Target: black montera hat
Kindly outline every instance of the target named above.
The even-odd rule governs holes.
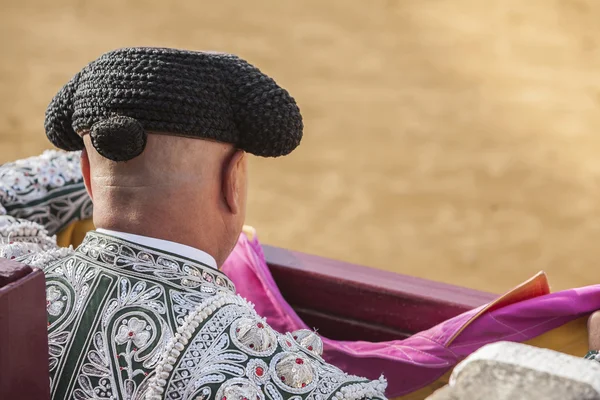
[[[70,151],[84,149],[81,135],[89,132],[94,146],[101,155],[116,161],[130,160],[143,152],[148,132],[220,141],[233,144],[238,148],[258,156],[275,157],[288,154],[298,146],[302,138],[303,126],[300,110],[291,96],[272,79],[247,62],[233,55],[158,48],[125,48],[106,53],[79,72],[55,96],[46,110],[45,127],[47,137],[57,147]]]

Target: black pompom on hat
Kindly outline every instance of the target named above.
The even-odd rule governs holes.
[[[46,111],[45,128],[47,136],[54,145],[64,150],[71,151],[83,149],[82,135],[89,133],[93,145],[102,156],[115,161],[127,161],[141,154],[145,147],[148,133],[157,132],[163,134],[213,140],[232,144],[240,149],[259,156],[274,157],[288,154],[298,146],[302,138],[303,124],[299,108],[293,98],[271,78],[247,62],[233,55],[158,48],[125,48],[106,53],[79,72],[56,94]]]

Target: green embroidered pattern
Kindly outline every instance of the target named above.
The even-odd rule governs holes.
[[[187,313],[203,300],[222,292],[234,294],[234,286],[222,273],[209,267],[184,258],[150,249],[97,232],[90,232],[73,255],[45,268],[47,283],[47,304],[48,308],[51,382],[54,399],[72,398],[83,399],[129,399],[138,398],[144,390],[146,379],[158,362],[166,344]]]
[[[46,267],[51,379],[53,399],[220,399],[236,393],[249,400],[269,399],[274,400],[294,399],[323,400],[335,396],[340,399],[384,398],[385,380],[373,381],[348,375],[323,361],[319,354],[308,349],[306,344],[321,349],[320,341],[304,333],[281,335],[270,328],[244,299],[236,295],[234,286],[224,274],[212,268],[187,259],[96,232],[90,232],[73,255]]]

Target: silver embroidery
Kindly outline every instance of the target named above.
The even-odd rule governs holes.
[[[257,317],[241,318],[235,321],[231,327],[230,334],[234,343],[237,347],[242,349],[249,354],[260,357],[266,357],[271,355],[276,351],[277,336],[270,326],[264,320]]]
[[[348,375],[337,368],[326,363],[317,355],[295,342],[292,334],[280,335],[275,333],[275,346],[279,352],[267,363],[268,357],[255,356],[247,344],[235,340],[237,334],[250,332],[250,328],[265,329],[255,325],[264,321],[257,316],[249,303],[239,297],[223,294],[206,300],[186,317],[175,338],[168,345],[161,360],[155,370],[156,376],[150,383],[150,389],[146,395],[147,400],[171,399],[190,400],[202,397],[202,392],[209,384],[218,385],[219,389],[216,400],[224,400],[218,396],[237,399],[241,396],[249,400],[256,394],[272,400],[294,399],[301,400],[301,395],[310,400],[324,400],[332,397],[351,400],[371,398],[385,399],[384,393],[386,384],[384,379],[371,382],[364,378]],[[227,356],[227,363],[216,360]],[[245,377],[242,378],[239,367],[243,369]],[[229,397],[223,388],[229,388]],[[236,330],[241,326],[245,332]]]
[[[246,376],[256,384],[262,385],[268,382],[270,378],[269,375],[269,368],[267,364],[263,360],[259,359],[251,359],[246,366]]]
[[[291,335],[296,343],[302,348],[316,356],[320,358],[323,352],[323,344],[321,338],[313,331],[306,329],[295,330]]]
[[[232,282],[222,273],[208,266],[200,264],[192,266],[188,260],[174,256],[158,255],[152,256],[145,247],[106,235],[95,232],[92,236],[88,234],[77,251],[102,264],[106,264],[140,273],[140,276],[152,275],[162,282],[179,289],[187,291],[200,287],[201,289],[210,288],[210,290],[200,290],[206,293],[206,297],[212,295],[220,289],[235,293],[235,288]],[[224,287],[215,284],[213,278],[216,274],[224,283]],[[210,280],[205,280],[202,276],[210,276]],[[184,282],[195,282],[192,286]]]
[[[230,349],[230,337],[222,332],[236,319],[242,310],[236,305],[231,305],[222,308],[205,324],[193,341],[189,345],[189,350],[181,360],[178,368],[171,378],[169,393],[177,393],[184,398],[192,398],[192,389],[197,389],[209,383],[222,383],[229,377],[239,377],[244,375],[245,371],[243,364],[249,357],[241,351],[236,349]]]
[[[53,235],[68,224],[76,220],[89,218],[92,214],[92,203],[85,190],[80,170],[80,161],[79,152],[72,152],[46,151],[40,156],[28,158],[0,166],[0,213],[37,223],[45,227],[49,234]]]
[[[240,378],[233,378],[222,384],[217,393],[216,398],[223,400],[264,400],[264,395],[258,386],[248,379]]]
[[[55,317],[49,312],[50,321],[49,332],[53,387],[65,376],[75,375],[74,383],[66,397],[80,399],[143,399],[149,390],[150,380],[166,346],[173,338],[179,322],[203,300],[209,300],[215,296],[231,295],[233,285],[224,275],[210,267],[173,256],[162,254],[154,250],[95,232],[90,232],[72,256],[46,267],[46,275],[49,289],[48,298],[51,302],[64,301],[64,308]],[[84,312],[97,322],[90,334],[93,339],[81,354],[83,359],[79,370],[68,372],[68,367],[61,364],[74,342],[72,331]],[[180,282],[190,276],[184,273],[193,270],[200,275],[207,269],[212,276],[218,276],[226,282],[225,288],[203,281],[201,286],[212,287],[211,293],[198,289],[188,289]],[[90,295],[96,291],[101,278],[110,278],[107,286],[103,286],[106,298],[98,309],[84,307]],[[243,376],[243,367],[225,364],[221,370]],[[217,369],[203,378],[209,383],[225,375]],[[56,290],[66,294],[67,299],[57,299]],[[177,298],[178,308],[166,304]],[[115,262],[107,263],[106,258],[111,256]],[[203,385],[196,392],[202,395]],[[58,305],[54,305],[52,310],[58,310]],[[191,267],[184,270],[183,265]]]
[[[60,315],[65,305],[65,301],[67,300],[67,296],[55,285],[51,285],[46,287],[47,311],[51,316],[56,316]]]
[[[73,393],[75,399],[114,399],[113,394],[116,393],[116,384],[111,374],[109,360],[107,354],[105,341],[102,333],[96,332],[93,338],[93,348],[88,354],[87,361],[82,368],[82,372],[78,377],[77,382],[78,386]],[[92,380],[97,381],[97,385],[93,386]]]
[[[318,381],[318,375],[315,365],[300,353],[288,352],[281,352],[274,356],[270,364],[271,377],[274,383],[281,389],[286,392],[297,394],[304,394],[314,389]]]

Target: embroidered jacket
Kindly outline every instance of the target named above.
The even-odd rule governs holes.
[[[49,151],[40,156],[0,166],[0,256],[42,268],[46,275],[49,346],[50,385],[53,399],[130,399],[309,400],[384,398],[385,380],[371,381],[344,373],[321,358],[322,342],[314,332],[305,330],[284,334],[277,333],[253,310],[253,306],[237,295],[233,284],[223,273],[199,261],[99,232],[89,232],[78,249],[59,248],[53,235],[73,221],[91,217],[92,205],[86,193],[79,170],[79,154]]]

